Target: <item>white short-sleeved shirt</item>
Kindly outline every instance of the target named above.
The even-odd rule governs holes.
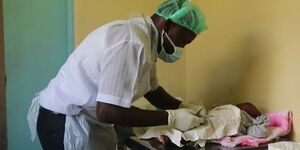
[[[128,20],[121,20],[112,22],[104,25],[89,34],[84,40],[69,57],[58,73],[56,77],[52,79],[46,88],[40,92],[38,97],[40,101],[40,105],[47,109],[57,112],[69,115],[75,115],[79,113],[82,108],[91,108],[96,107],[97,101],[130,108],[131,102],[143,96],[148,92],[154,90],[159,87],[156,75],[156,66],[158,33],[151,19],[149,18],[136,18]]]

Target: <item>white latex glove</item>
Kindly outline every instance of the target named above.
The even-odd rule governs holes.
[[[186,131],[195,127],[199,126],[204,121],[203,117],[199,117],[195,116],[196,112],[191,109],[177,109],[175,110],[166,110],[168,113],[168,125],[173,127],[182,131]]]
[[[196,111],[198,117],[199,116],[205,116],[206,114],[206,110],[204,106],[197,104],[199,105],[188,103],[183,101],[179,106],[179,108],[188,108],[193,110]]]

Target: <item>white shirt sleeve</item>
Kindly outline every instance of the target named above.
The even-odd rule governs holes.
[[[134,88],[138,82],[138,78],[139,70],[142,66],[142,55],[141,55],[143,48],[141,45],[134,43],[126,41],[120,41],[119,43],[112,47],[104,51],[104,52],[100,59],[100,69],[101,67],[100,73],[99,86],[98,88],[97,101],[111,104],[129,108],[131,104],[132,99],[134,95]]]
[[[156,63],[155,63],[152,68],[150,74],[150,78],[151,88],[150,92],[155,91],[159,86],[158,77],[157,79]]]

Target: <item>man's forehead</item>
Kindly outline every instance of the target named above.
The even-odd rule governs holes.
[[[193,35],[193,37],[196,37],[198,35],[196,33],[189,29],[179,24],[175,23],[172,21],[171,21],[173,26],[176,28],[177,28],[177,30],[181,32],[186,33],[189,35]]]

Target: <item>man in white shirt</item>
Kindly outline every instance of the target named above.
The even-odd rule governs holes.
[[[205,19],[203,14],[196,6],[192,5],[186,0],[167,0],[159,6],[155,14],[148,18],[137,18],[126,20],[115,21],[104,25],[89,34],[84,40],[69,57],[66,62],[59,71],[56,77],[52,79],[48,85],[37,97],[41,106],[37,122],[37,130],[43,149],[65,149],[64,141],[66,116],[76,116],[86,109],[96,109],[95,114],[99,122],[124,126],[135,127],[139,127],[163,125],[168,125],[183,131],[185,131],[195,127],[202,123],[203,119],[194,115],[199,111],[205,113],[204,108],[200,105],[189,104],[179,101],[166,92],[158,83],[156,75],[156,61],[157,57],[168,63],[174,62],[178,60],[182,53],[182,49],[188,44],[193,41],[196,36],[206,29]],[[151,111],[139,109],[131,106],[131,103],[143,96],[154,106],[167,111]]]

